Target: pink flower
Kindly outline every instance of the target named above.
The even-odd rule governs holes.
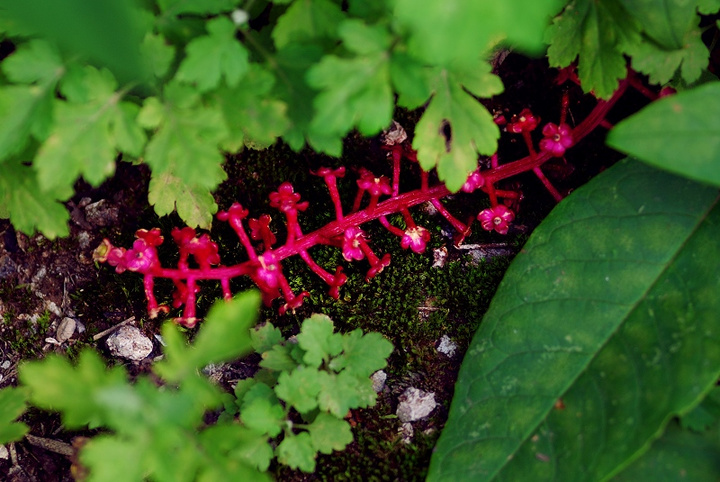
[[[145,240],[146,243],[151,246],[158,246],[163,243],[164,239],[161,233],[159,228],[154,228],[149,231],[144,229],[137,230],[135,234],[136,238]]]
[[[315,172],[310,171],[313,174],[322,177],[331,177],[340,178],[344,177],[346,171],[344,166],[334,169],[326,167],[322,167]]]
[[[280,266],[277,262],[275,256],[269,252],[258,257],[258,261],[260,265],[257,269],[256,274],[259,282],[263,285],[261,288],[267,288],[263,290],[265,291],[276,288],[280,285],[280,281],[282,274]]]
[[[507,131],[513,133],[519,134],[525,132],[530,132],[536,128],[540,119],[536,118],[530,110],[526,108],[521,111],[519,116],[515,115],[512,117],[510,122],[507,126]]]
[[[513,221],[515,216],[513,212],[510,209],[503,205],[499,205],[484,210],[477,216],[484,230],[490,231],[494,230],[501,234],[507,234],[509,227],[509,223]]]
[[[361,260],[365,257],[362,248],[362,244],[364,241],[364,232],[359,228],[354,226],[346,229],[344,233],[342,252],[344,258],[348,261],[357,260]]]
[[[303,211],[307,208],[309,204],[307,201],[301,203],[299,202],[301,195],[295,192],[293,186],[288,182],[284,182],[279,186],[278,191],[272,192],[269,196],[271,206],[285,212],[296,210]]]
[[[335,299],[339,299],[339,287],[343,285],[347,281],[347,277],[342,271],[342,266],[337,266],[335,274],[331,281],[330,286],[329,295]]]
[[[154,268],[160,266],[155,247],[149,244],[146,240],[141,238],[134,241],[133,248],[125,252],[121,263],[118,263],[118,268],[123,267],[128,270],[137,272],[146,273],[151,272]]]
[[[230,208],[226,211],[221,211],[217,213],[217,218],[222,221],[227,221],[236,230],[241,224],[241,220],[248,216],[248,211],[242,207],[242,205],[236,202],[232,204]]]
[[[415,226],[406,230],[401,240],[401,247],[404,249],[410,248],[414,252],[419,254],[425,251],[426,247],[426,243],[430,240],[431,236],[429,231],[425,227]]]
[[[470,193],[483,186],[485,182],[485,180],[479,169],[471,173],[468,177],[465,183],[461,188],[463,192]]]
[[[202,269],[207,269],[212,265],[216,265],[220,263],[220,258],[218,252],[218,245],[212,241],[208,234],[203,234],[196,238],[196,232],[193,228],[185,227],[181,229],[174,228],[171,233],[173,238],[179,247],[182,259],[186,260],[188,255],[193,255],[196,261]]]
[[[559,125],[559,126],[552,123],[548,123],[543,128],[542,132],[545,137],[544,139],[540,141],[540,149],[550,153],[556,157],[562,157],[567,149],[573,144],[571,129],[568,125],[564,123]]]
[[[276,241],[276,237],[269,227],[272,218],[268,214],[263,214],[257,219],[252,218],[247,221],[251,231],[250,235],[253,240],[262,240],[265,244],[265,249],[269,249]]]
[[[391,195],[392,190],[389,179],[385,176],[375,177],[370,171],[363,169],[360,177],[357,181],[358,186],[362,189],[366,190],[372,197],[378,197],[381,195]]]

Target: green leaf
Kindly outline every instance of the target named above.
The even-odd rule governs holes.
[[[230,467],[237,465],[236,461],[240,461],[263,472],[267,471],[274,454],[269,444],[267,435],[261,434],[248,429],[238,424],[215,424],[200,432],[200,439],[206,451],[210,454],[217,454],[216,462],[223,462]],[[270,480],[267,474],[252,474],[252,479],[246,478],[229,479],[217,478],[210,478],[206,480]]]
[[[647,449],[672,415],[687,412],[714,386],[720,374],[720,348],[716,314],[720,308],[717,247],[720,225],[717,191],[627,160],[612,167],[562,201],[532,235],[507,272],[467,353],[458,380],[449,418],[433,455],[428,480],[490,480],[496,476],[508,480],[602,480],[611,476]],[[565,409],[552,409],[561,398]]]
[[[170,173],[166,172],[159,174],[153,175],[150,181],[148,191],[148,202],[153,205],[156,213],[161,216],[169,214],[177,210],[178,214],[188,226],[210,229],[213,219],[213,215],[217,212],[218,208],[213,196],[206,188],[188,185]]]
[[[258,432],[274,437],[281,433],[286,414],[279,403],[260,398],[256,398],[250,402],[243,404],[240,416],[241,421],[249,428]]]
[[[345,417],[350,409],[367,407],[375,403],[376,399],[376,394],[372,388],[372,383],[369,378],[365,379],[360,379],[349,372],[345,371],[338,374],[330,374],[321,378],[321,388],[317,397],[319,409],[326,411],[339,418]]]
[[[390,125],[394,106],[393,92],[390,84],[389,57],[384,51],[348,59],[331,55],[327,55],[308,72],[307,80],[311,86],[321,91],[314,100],[316,112],[310,125],[311,132],[330,137],[335,136],[338,140],[337,148],[341,146],[340,139],[356,126],[363,135],[374,135]],[[340,156],[340,149],[325,150],[329,155]]]
[[[504,39],[510,44],[532,52],[539,52],[543,46],[542,37],[550,16],[557,12],[563,2],[555,0],[539,2],[534,0],[518,0],[511,2],[504,2],[465,0],[448,0],[441,2],[430,0],[398,0],[395,4],[393,17],[409,32],[408,48],[412,55],[433,65],[450,65],[458,62],[467,65],[475,64],[479,55],[494,43]]]
[[[341,354],[330,362],[329,367],[336,371],[344,370],[361,379],[368,377],[378,370],[384,368],[387,364],[386,360],[393,350],[393,345],[379,333],[374,332],[363,335],[362,330],[358,329],[343,336],[342,345],[343,350]]]
[[[720,119],[717,114],[720,113],[720,82],[713,82],[654,102],[636,114],[624,120],[611,130],[606,142],[611,146],[639,158],[652,165],[702,182],[720,186]]]
[[[339,5],[330,0],[304,0],[302,1],[294,1],[278,19],[272,31],[272,38],[278,50],[293,44],[312,43],[319,41],[333,40],[337,38],[337,27],[345,17]]]
[[[90,469],[89,482],[117,482],[119,474],[122,474],[123,480],[127,482],[141,482],[145,480],[143,466],[137,462],[142,458],[145,447],[128,440],[106,435],[98,435],[89,440],[80,453],[80,459],[84,465]]]
[[[315,471],[315,459],[317,452],[313,446],[310,435],[306,432],[302,432],[296,435],[287,435],[279,445],[276,450],[278,461],[294,469],[298,469],[309,473]]]
[[[720,422],[720,387],[715,387],[705,398],[701,403],[692,410],[681,417],[680,422],[682,428],[700,432],[707,430],[711,426]]]
[[[163,13],[175,15],[186,14],[193,14],[210,15],[230,11],[237,7],[237,0],[158,0],[158,5]]]
[[[252,64],[247,74],[243,77],[235,88],[220,88],[215,92],[217,103],[221,106],[223,115],[230,131],[229,137],[221,147],[230,152],[236,152],[246,145],[251,143],[266,146],[274,144],[281,135],[291,126],[286,114],[287,108],[285,102],[275,98],[271,92],[275,82],[275,77],[269,72],[256,64]]]
[[[106,407],[96,398],[103,393],[115,393],[128,387],[125,370],[120,367],[107,368],[97,353],[90,350],[85,350],[80,353],[77,365],[73,367],[68,360],[52,354],[41,361],[33,361],[20,366],[19,371],[19,380],[30,389],[30,401],[39,408],[60,411],[63,415],[63,423],[70,428],[80,428],[90,423],[97,425],[107,419]]]
[[[326,454],[331,454],[333,450],[343,450],[347,445],[353,441],[353,435],[349,423],[346,421],[325,413],[319,413],[315,419],[307,428],[311,438],[312,444],[316,451]]]
[[[249,67],[247,50],[235,37],[236,27],[227,17],[219,17],[208,21],[207,28],[209,35],[195,39],[186,46],[186,56],[180,65],[176,77],[180,82],[194,83],[200,92],[204,92],[218,87],[223,76],[226,83],[231,88],[236,86]]]
[[[647,36],[665,50],[674,50],[683,49],[685,42],[685,37],[688,31],[698,26],[700,20],[697,14],[697,3],[703,3],[696,0],[692,1],[680,0],[619,0],[625,9],[638,23]]]
[[[684,431],[679,428],[676,422],[671,422],[662,437],[655,442],[647,453],[642,456],[612,480],[616,482],[638,482],[663,480],[672,481],[680,480],[697,481],[707,481],[720,479],[720,465],[718,461],[720,446],[717,429],[711,434],[704,435]]]
[[[299,363],[291,355],[294,346],[284,345],[275,345],[269,350],[263,353],[262,354],[262,361],[260,362],[260,366],[269,370],[280,371],[285,371],[289,372],[298,367]]]
[[[72,189],[68,186],[44,192],[39,186],[36,174],[30,166],[25,166],[18,160],[13,159],[3,164],[0,179],[0,205],[7,209],[9,218],[17,230],[26,233],[33,233],[36,229],[49,239],[67,236],[69,232],[68,222],[70,217],[68,211],[61,203],[72,196]]]
[[[218,301],[211,308],[191,346],[182,351],[176,350],[166,353],[166,359],[156,365],[157,372],[170,381],[180,381],[190,373],[202,368],[210,363],[217,363],[235,359],[251,350],[249,331],[255,321],[260,300],[259,294],[253,290],[239,294],[229,301]],[[171,323],[164,327],[163,333],[176,328]]]
[[[26,424],[14,421],[25,411],[26,401],[26,395],[24,391],[16,388],[5,388],[0,391],[0,444],[19,440],[30,430]]]
[[[148,70],[153,72],[155,76],[161,78],[165,76],[173,62],[175,54],[175,48],[167,43],[162,35],[147,33],[141,46],[143,57],[148,65]]]
[[[456,66],[451,69],[438,69],[434,74],[432,85],[434,93],[432,98],[416,127],[413,146],[418,152],[418,159],[422,167],[426,171],[436,166],[440,178],[452,192],[459,190],[465,182],[469,174],[477,168],[477,160],[478,154],[490,155],[496,151],[499,131],[490,113],[471,94],[480,97],[487,97],[500,93],[503,88],[501,80],[491,73],[489,64],[483,62],[467,69]]]
[[[122,94],[115,92],[116,83],[109,71],[100,71],[92,67],[86,67],[77,79],[77,88],[67,91],[87,98],[85,102],[78,102],[57,100],[54,107],[55,121],[49,136],[41,146],[32,166],[38,171],[38,180],[43,191],[73,184],[77,177],[82,175],[86,181],[93,185],[97,185],[114,173],[116,156],[119,148],[132,153],[140,153],[145,141],[145,135],[135,122],[137,110],[134,106],[121,101]]]
[[[222,167],[225,158],[217,147],[227,138],[227,129],[220,108],[214,105],[204,104],[199,94],[190,87],[171,83],[166,86],[164,93],[164,103],[154,97],[146,99],[138,117],[138,123],[148,129],[156,129],[147,146],[144,159],[153,171],[154,175],[169,173],[178,178],[188,186],[213,190],[227,177]]]
[[[275,346],[281,344],[284,340],[281,331],[271,323],[267,322],[261,326],[257,326],[253,329],[250,332],[251,341],[253,349],[258,353],[262,354],[271,349]]]
[[[563,68],[569,65],[578,57],[578,74],[585,91],[593,91],[599,98],[609,98],[617,88],[619,79],[626,78],[626,61],[623,55],[622,46],[635,44],[640,42],[639,27],[634,19],[625,9],[620,0],[608,0],[601,2],[590,0],[572,0],[546,33],[546,40],[550,45],[547,52],[550,66]]]
[[[328,376],[326,372],[321,372],[315,369],[302,366],[291,372],[282,372],[278,378],[278,382],[274,389],[278,397],[295,408],[299,413],[307,413],[314,409],[318,406],[317,397],[322,387],[324,379]]]
[[[57,81],[64,71],[63,62],[54,46],[44,40],[38,39],[32,39],[26,43],[20,44],[16,51],[3,60],[1,65],[2,71],[11,82],[21,84],[47,83]]]
[[[334,326],[332,321],[327,315],[315,314],[303,321],[301,328],[301,332],[297,335],[298,344],[305,352],[302,360],[309,366],[315,368],[319,367],[322,363],[339,354],[342,349],[342,335],[334,333]]]

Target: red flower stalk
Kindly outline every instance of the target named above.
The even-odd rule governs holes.
[[[345,174],[345,168],[341,167],[335,170],[323,167],[313,174],[323,177],[328,189],[335,208],[336,218],[340,222],[343,218],[343,214],[340,196],[337,186],[337,178],[342,178]]]

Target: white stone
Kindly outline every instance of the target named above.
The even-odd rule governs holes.
[[[125,358],[134,361],[140,361],[147,357],[153,350],[153,345],[150,339],[143,335],[138,328],[126,325],[121,327],[109,336],[106,342],[111,354],[114,356]]]
[[[66,341],[71,338],[75,331],[77,326],[77,322],[73,318],[65,317],[60,323],[57,328],[55,338],[60,344]]]
[[[433,392],[426,392],[413,387],[408,387],[405,391],[399,398],[399,402],[396,412],[396,414],[402,423],[417,421],[426,417],[436,408],[435,395]]]
[[[411,423],[407,422],[401,425],[400,432],[402,439],[403,443],[407,444],[411,444],[414,434],[414,429]]]
[[[9,457],[9,453],[8,449],[4,445],[0,445],[0,459],[7,460]]]
[[[5,360],[0,365],[0,369],[6,370],[7,369],[11,366],[11,364],[10,360]]]
[[[387,375],[383,370],[379,370],[374,373],[371,376],[372,383],[373,389],[376,393],[380,393],[384,389],[387,377]]]
[[[454,341],[446,335],[443,335],[440,339],[437,348],[438,352],[442,353],[449,357],[454,356],[458,346]]]

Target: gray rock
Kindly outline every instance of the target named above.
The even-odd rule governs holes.
[[[435,395],[433,392],[426,392],[413,387],[408,387],[405,391],[399,398],[399,402],[396,412],[396,414],[402,423],[417,421],[426,417],[436,408]]]
[[[141,333],[139,329],[135,327],[126,325],[121,327],[107,338],[106,343],[112,355],[134,361],[140,361],[147,357],[153,350],[153,345],[151,340]]]
[[[443,335],[440,339],[438,343],[437,348],[438,352],[442,353],[449,357],[453,357],[457,349],[457,344],[450,338],[446,335]]]
[[[380,393],[384,389],[387,377],[387,375],[383,370],[379,370],[374,373],[371,376],[372,383],[373,389],[376,393]]]
[[[0,256],[0,279],[4,279],[9,277],[16,273],[18,267],[16,262],[8,255]]]
[[[107,200],[104,199],[85,206],[85,217],[88,222],[96,226],[110,226],[116,224],[119,218],[119,211],[118,207],[113,205]]]

